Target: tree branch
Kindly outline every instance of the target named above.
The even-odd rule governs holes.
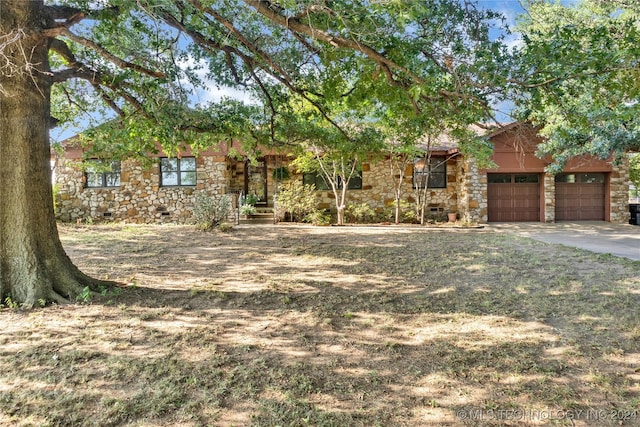
[[[98,84],[92,84],[97,93],[99,93],[101,97],[107,105],[121,117],[125,117],[125,113],[117,104],[113,98],[106,93],[103,87]]]
[[[315,28],[303,23],[298,19],[284,16],[273,9],[270,2],[266,0],[242,0],[246,3],[251,6],[258,12],[274,23],[289,29],[294,32],[298,32],[327,43],[335,47],[347,48],[356,51],[361,52],[375,62],[381,65],[386,65],[389,69],[399,71],[407,75],[413,81],[418,84],[425,84],[426,80],[405,67],[402,66],[389,59],[369,46],[354,40],[338,36],[334,36],[322,30]]]
[[[229,30],[237,39],[257,56],[265,63],[271,67],[271,71],[265,70],[289,89],[311,103],[325,119],[348,139],[350,139],[347,132],[332,119],[320,104],[309,96],[307,90],[296,86],[293,82],[289,74],[283,69],[266,53],[261,50],[240,33],[232,24],[214,10],[205,8],[200,4],[198,0],[187,0],[191,3],[202,13],[211,15]],[[202,46],[207,46],[216,50],[234,54],[241,58],[252,74],[252,78],[256,76],[254,68],[257,64],[256,60],[250,56],[231,46],[227,45],[223,45],[213,40],[206,38],[201,34],[188,28],[167,11],[161,10],[160,12],[163,19],[171,26],[186,33]]]
[[[216,21],[222,25],[244,46],[265,62],[284,78],[288,81],[292,80],[291,76],[267,54],[250,41],[229,21],[212,8],[204,8],[198,0],[187,0],[202,13],[211,15]]]
[[[44,9],[48,16],[55,20],[69,20],[73,17],[84,13],[84,11],[78,8],[69,6],[61,5],[48,5],[44,7]]]
[[[65,27],[58,27],[54,29],[44,31],[45,35],[54,37],[57,36],[63,36],[83,46],[93,50],[99,54],[99,55],[121,68],[133,70],[140,73],[148,75],[155,78],[164,78],[165,74],[161,72],[153,70],[147,68],[124,60],[111,53],[105,48],[91,40],[78,36]],[[55,33],[55,36],[50,35]]]
[[[60,39],[54,38],[51,42],[50,49],[57,53],[66,61],[68,65],[73,66],[77,64],[77,61],[74,54],[71,51],[67,44]]]

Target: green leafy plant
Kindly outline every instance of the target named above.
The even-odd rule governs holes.
[[[223,221],[227,219],[231,211],[231,199],[229,195],[215,196],[211,196],[202,192],[196,195],[193,213],[194,219],[198,227],[206,231],[213,229]]]
[[[629,171],[630,181],[635,188],[635,197],[640,197],[640,153],[631,153],[629,156]]]
[[[314,211],[306,215],[304,219],[307,222],[320,226],[329,225],[331,222],[331,216],[324,212],[320,210],[314,210]]]
[[[59,186],[56,184],[55,183],[52,187],[53,198],[54,212],[57,212],[58,207],[57,206],[57,202],[59,198],[59,194],[60,190]]]
[[[290,181],[282,186],[276,197],[276,218],[279,222],[285,220],[288,216],[291,221],[301,221],[309,214],[317,210],[319,203],[315,190],[315,186],[311,185],[306,185],[299,181]]]
[[[366,203],[361,203],[357,204],[352,204],[347,206],[346,211],[346,217],[349,222],[360,223],[369,223],[375,221],[376,214],[373,208]]]
[[[88,286],[83,288],[81,292],[76,297],[76,301],[81,303],[85,303],[85,304],[90,302],[92,298],[92,293],[89,287]]]
[[[106,297],[116,297],[121,295],[122,291],[122,289],[118,287],[109,287],[101,285],[99,289],[101,296]]]
[[[399,205],[399,212],[401,212],[402,222],[409,223],[419,223],[419,218],[416,210],[412,204],[404,200],[400,200]],[[391,204],[395,211],[396,205],[396,201]]]
[[[250,216],[255,215],[257,211],[255,206],[251,204],[246,203],[246,204],[241,205],[240,210],[240,214],[246,216]]]
[[[243,197],[243,198],[241,202],[241,205],[250,205],[255,206],[257,203],[259,199],[257,195],[255,194],[248,194]]]
[[[11,309],[17,309],[19,308],[19,304],[13,300],[10,296],[7,296],[4,301],[4,303],[3,305]]]

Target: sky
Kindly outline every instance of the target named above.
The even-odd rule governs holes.
[[[246,102],[250,102],[249,96],[245,93],[232,88],[225,87],[219,88],[212,84],[207,90],[198,90],[192,97],[191,101],[194,105],[200,103],[204,104],[213,101],[217,101],[224,97],[229,97],[241,100]],[[478,5],[482,8],[490,9],[499,12],[505,16],[507,24],[512,28],[515,24],[518,15],[524,12],[522,8],[519,0],[478,0]],[[82,120],[78,126],[64,127],[59,127],[51,130],[50,134],[52,142],[59,142],[75,135],[84,130],[89,126],[94,125],[96,121],[101,122],[106,121],[115,117],[115,113],[110,116],[95,116],[91,119]],[[512,106],[508,103],[503,103],[496,106],[499,119],[508,121],[508,117],[505,113],[509,112]],[[509,46],[515,46],[519,41],[519,36],[516,34],[507,35],[506,41]],[[205,70],[203,69],[201,73],[204,77]],[[191,64],[185,63],[186,66],[197,64]]]

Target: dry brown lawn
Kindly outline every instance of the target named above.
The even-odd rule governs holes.
[[[78,303],[23,312],[6,306],[0,312],[0,424],[8,426],[416,426],[640,425],[640,263],[479,229],[439,229],[380,227],[244,227],[229,233],[204,233],[187,226],[103,226],[61,226],[61,239],[74,262],[91,275],[123,282],[123,287],[80,296]]]

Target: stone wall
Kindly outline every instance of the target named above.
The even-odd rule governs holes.
[[[544,212],[544,223],[551,223],[555,221],[556,194],[555,191],[555,175],[546,173],[543,173],[543,182]]]
[[[472,223],[487,222],[488,218],[487,189],[487,178],[486,173],[480,173],[476,162],[471,158],[464,161],[459,161],[459,170],[458,174],[459,178],[460,199],[461,199],[459,216],[463,221]]]
[[[161,187],[158,163],[146,168],[134,161],[123,161],[121,167],[121,186],[113,188],[85,188],[85,176],[77,160],[57,157],[55,161],[55,183],[57,187],[56,216],[63,221],[106,221],[113,220],[136,223],[190,222],[196,193],[206,191],[209,195],[236,194],[244,189],[244,161],[229,160],[223,156],[202,156],[197,159],[197,183],[195,187]],[[427,217],[442,218],[449,212],[457,211],[460,219],[470,222],[487,222],[488,209],[487,198],[487,173],[479,170],[472,159],[463,160],[458,157],[447,160],[447,187],[442,189],[428,189]],[[394,185],[400,177],[397,170],[392,173],[389,159],[376,162],[365,162],[362,169],[363,189],[348,190],[347,205],[366,203],[383,217],[393,221]],[[628,201],[629,176],[627,164],[625,163],[609,174],[610,206],[610,221],[614,223],[627,223],[629,218]],[[544,174],[544,222],[553,222],[555,218],[555,184],[553,175]],[[409,209],[415,209],[416,191],[413,187],[412,164],[403,170],[402,185],[402,200],[409,204]],[[273,168],[288,164],[283,158],[267,157],[267,177],[269,205],[272,206],[275,183],[272,178]],[[335,211],[335,200],[332,191],[322,190],[317,192],[320,208]],[[291,179],[302,180],[302,176],[291,171]],[[234,209],[229,219],[232,223],[236,220]]]
[[[121,221],[133,223],[162,223],[169,222],[186,223],[192,221],[192,212],[196,193],[204,191],[213,196],[227,194],[229,183],[227,163],[225,157],[198,157],[197,162],[197,182],[195,187],[160,187],[159,167],[157,163],[147,168],[141,166],[138,162],[129,160],[121,162],[121,183],[119,187],[85,188],[85,176],[78,160],[57,157],[55,161],[55,184],[57,188],[56,205],[56,217],[60,220],[69,222],[84,221]],[[228,220],[235,221],[235,212]]]
[[[385,159],[375,162],[364,162],[362,166],[362,189],[351,189],[347,191],[346,206],[365,203],[380,215],[382,219],[393,220],[395,195],[394,188],[400,177],[397,169],[392,172],[390,160]],[[446,218],[446,213],[458,210],[457,201],[457,191],[459,185],[457,181],[457,159],[449,159],[447,163],[447,188],[435,188],[427,190],[427,218]],[[415,203],[417,199],[417,191],[422,191],[413,188],[413,171],[411,163],[403,170],[402,185],[402,195],[401,200],[409,204],[408,209],[415,209]],[[334,194],[331,190],[317,190],[321,209],[328,209],[335,213],[336,205]],[[292,179],[302,180],[302,175],[292,175]]]
[[[614,170],[610,175],[609,185],[610,191],[610,220],[612,223],[627,224],[630,218],[629,205],[629,186],[630,182],[628,157],[618,166],[614,166]]]

